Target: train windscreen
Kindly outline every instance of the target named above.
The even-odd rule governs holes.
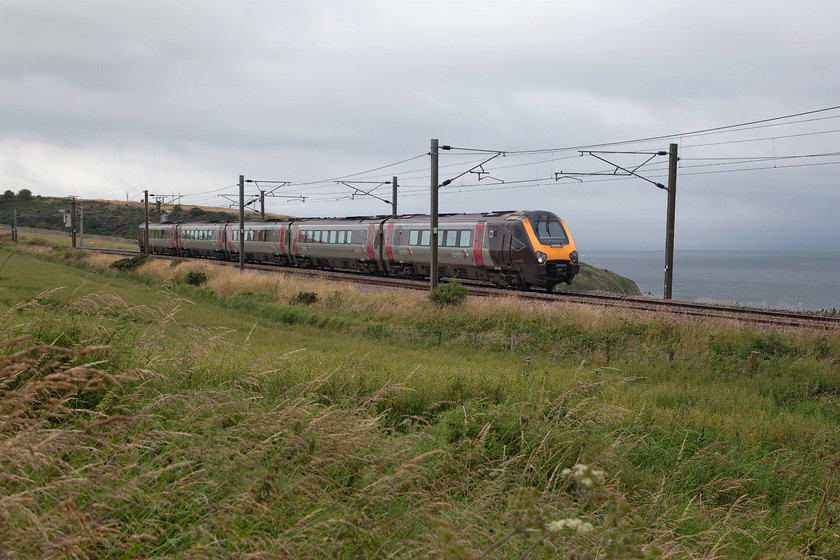
[[[569,238],[562,224],[557,217],[549,214],[544,214],[531,218],[531,223],[539,242],[545,245],[563,246],[569,244]]]

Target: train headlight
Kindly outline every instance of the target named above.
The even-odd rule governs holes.
[[[547,256],[546,254],[538,250],[535,254],[537,258],[538,263],[541,264],[545,263]]]
[[[578,264],[578,252],[576,251],[572,251],[569,256],[570,260],[572,264]]]

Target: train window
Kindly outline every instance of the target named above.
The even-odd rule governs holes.
[[[314,241],[316,242],[320,242],[321,240],[321,232],[320,230],[314,232]]]
[[[457,246],[457,242],[458,230],[447,230],[444,232],[445,236],[445,241],[444,245],[448,247],[453,247]]]
[[[409,234],[409,245],[411,246],[415,246],[418,244],[419,236],[419,231],[417,230],[412,230]]]
[[[533,225],[537,237],[541,243],[548,245],[568,245],[569,241],[568,236],[561,222],[555,219],[546,219],[536,221]]]
[[[336,243],[337,237],[337,231],[333,230],[329,232],[330,236],[330,243]]]
[[[431,232],[428,230],[422,230],[421,232],[421,236],[420,245],[423,246],[430,246],[430,236]]]
[[[339,231],[338,233],[338,237],[337,242],[340,244],[344,244],[345,240],[346,232],[344,231]]]
[[[344,241],[348,244],[351,244],[352,240],[352,231],[347,231],[346,234],[346,241]]]
[[[458,247],[470,247],[471,243],[471,230],[460,230]]]

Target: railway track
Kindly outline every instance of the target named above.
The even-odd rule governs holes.
[[[639,296],[627,296],[597,292],[527,292],[501,289],[487,286],[467,284],[469,294],[478,297],[512,296],[525,300],[549,303],[572,303],[586,305],[594,305],[641,312],[660,313],[696,319],[722,319],[779,326],[802,327],[831,329],[840,328],[840,316],[813,312],[806,312],[678,301]],[[362,275],[357,273],[286,267],[282,268],[272,265],[247,263],[247,269],[300,275],[307,277],[338,281],[345,281],[364,285],[425,291],[430,290],[428,281]],[[134,257],[139,252],[104,249],[93,249],[95,251]],[[207,261],[229,266],[239,266],[238,262],[220,261]],[[156,255],[155,258],[176,258]]]

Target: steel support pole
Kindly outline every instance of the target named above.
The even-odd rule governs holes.
[[[397,190],[398,184],[396,175],[392,177],[392,214],[395,218],[398,214],[397,205]]]
[[[439,169],[439,156],[438,147],[439,143],[438,139],[431,139],[431,168],[430,172],[431,176],[430,184],[431,182],[430,237],[431,260],[430,267],[430,291],[434,291],[438,284],[438,199],[439,181],[438,177]]]
[[[675,206],[677,168],[678,157],[677,152],[678,144],[671,143],[669,151],[669,161],[667,209],[666,238],[666,246],[665,250],[666,254],[664,288],[664,299],[672,300],[673,265],[674,267],[674,240]]]
[[[149,219],[148,196],[148,190],[144,190],[145,212],[145,217],[144,240],[144,252],[147,257],[149,254]]]
[[[240,217],[239,224],[240,252],[239,258],[240,264],[240,270],[244,270],[245,264],[245,240],[244,217],[244,175],[239,175],[239,194],[240,200],[239,211],[240,209],[239,216]]]

